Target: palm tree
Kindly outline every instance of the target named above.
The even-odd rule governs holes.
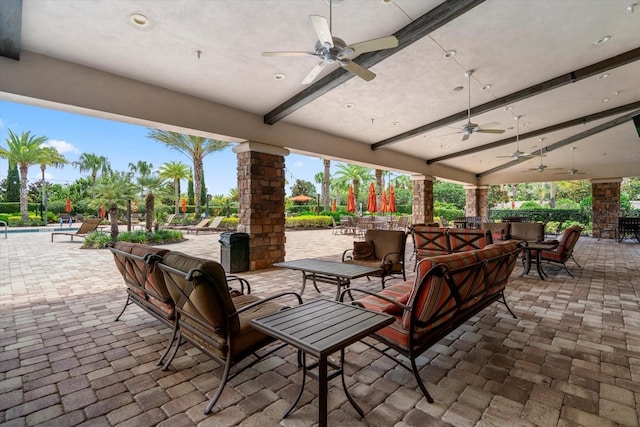
[[[109,206],[109,218],[111,226],[111,237],[114,242],[117,238],[118,232],[118,211],[119,207],[124,208],[127,201],[134,197],[136,191],[136,187],[132,182],[129,174],[121,172],[111,172],[100,182],[92,186],[93,198],[89,205],[94,208],[98,209],[102,206]]]
[[[324,169],[323,179],[322,186],[322,194],[324,206],[324,211],[329,211],[330,207],[330,169],[331,161],[328,159],[323,159]]]
[[[139,177],[138,182],[140,186],[147,189],[147,193],[145,201],[146,213],[146,218],[145,222],[147,231],[152,232],[153,230],[155,199],[154,193],[160,193],[165,187],[165,179],[155,174],[151,174],[140,178]]]
[[[49,139],[45,136],[36,137],[29,132],[24,132],[19,136],[15,134],[9,129],[9,136],[6,141],[8,148],[0,148],[0,157],[8,159],[9,165],[17,165],[20,173],[20,209],[22,220],[28,220],[28,204],[27,193],[28,195],[27,182],[28,170],[29,166],[36,164],[41,164],[51,153],[42,146]]]
[[[356,199],[359,195],[359,186],[360,182],[367,183],[373,180],[373,174],[371,169],[363,166],[350,164],[338,164],[336,174],[335,172],[336,182],[342,185],[351,182],[354,188],[354,192]]]
[[[164,163],[159,170],[160,177],[173,180],[174,196],[174,211],[175,215],[179,214],[179,201],[180,196],[179,191],[181,179],[188,179],[191,175],[191,169],[185,164],[181,162],[172,161]]]
[[[46,204],[46,196],[45,175],[45,171],[47,166],[52,166],[58,168],[60,168],[69,163],[69,162],[64,156],[60,155],[56,149],[52,147],[42,147],[42,156],[40,160],[40,166],[42,177],[42,198],[43,218],[45,221],[47,217]]]
[[[136,164],[130,162],[128,166],[133,176],[137,174],[139,179],[143,179],[149,176],[152,172],[153,164],[143,161],[139,160]],[[144,186],[141,186],[140,194],[142,198],[144,194]]]
[[[200,215],[201,204],[203,161],[204,157],[213,152],[220,151],[230,145],[229,142],[190,135],[187,135],[169,131],[157,130],[150,130],[148,137],[156,140],[182,153],[192,159],[194,175],[193,180],[195,187],[195,211],[196,215]]]
[[[92,153],[83,153],[77,161],[73,162],[74,166],[78,167],[80,172],[90,172],[91,179],[93,184],[95,185],[98,171],[102,171],[101,172],[103,176],[111,170],[109,161],[106,157],[97,155]]]

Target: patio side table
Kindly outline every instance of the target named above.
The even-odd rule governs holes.
[[[299,350],[299,361],[303,369],[303,378],[298,396],[283,416],[287,417],[297,404],[303,392],[306,375],[317,379],[319,384],[319,427],[327,427],[327,403],[328,381],[340,375],[345,393],[349,401],[363,418],[364,413],[351,396],[346,386],[344,378],[344,349],[351,344],[394,322],[393,316],[326,299],[319,299],[260,318],[251,320],[253,327],[258,330],[293,346]],[[328,356],[340,350],[340,364],[328,360]],[[306,354],[318,360],[314,364],[307,365]],[[317,373],[310,371],[317,368]]]

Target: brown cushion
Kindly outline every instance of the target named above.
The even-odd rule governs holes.
[[[354,260],[372,260],[376,259],[374,245],[373,241],[355,241],[354,243],[353,256]]]

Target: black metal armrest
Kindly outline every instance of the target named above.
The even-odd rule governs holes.
[[[229,314],[230,317],[241,313],[248,310],[265,303],[284,296],[291,295],[295,296],[297,299],[300,306],[303,302],[301,296],[297,293],[291,291],[289,292],[285,292],[268,297],[259,300],[255,302],[245,306],[237,310],[233,313]]]
[[[403,310],[411,312],[413,307],[399,303],[395,300],[393,298],[378,294],[379,293],[358,288],[345,288],[340,294],[339,302],[343,302],[343,298],[345,293],[347,293],[351,291],[355,291],[379,298],[389,303],[391,303],[402,308]],[[362,306],[357,300],[352,302],[352,304]]]
[[[353,249],[348,249],[344,251],[342,255],[342,262],[344,262],[346,260],[353,260]],[[350,255],[347,254],[350,253]]]
[[[245,284],[247,290],[246,295],[251,294],[251,290],[249,282],[245,279],[235,275],[231,275],[229,273],[226,277],[227,282],[235,281],[237,280],[240,284],[240,292],[245,295]]]

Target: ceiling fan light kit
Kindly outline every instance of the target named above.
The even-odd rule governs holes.
[[[330,16],[329,22],[325,17],[318,15],[309,15],[310,19],[318,38],[313,52],[263,52],[262,56],[316,56],[322,60],[306,75],[301,84],[311,84],[327,65],[337,63],[346,70],[366,81],[372,81],[377,75],[364,67],[352,61],[352,58],[364,53],[398,47],[398,39],[394,36],[389,36],[356,43],[348,46],[345,41],[332,35],[331,28],[331,7],[335,5],[329,0]]]

